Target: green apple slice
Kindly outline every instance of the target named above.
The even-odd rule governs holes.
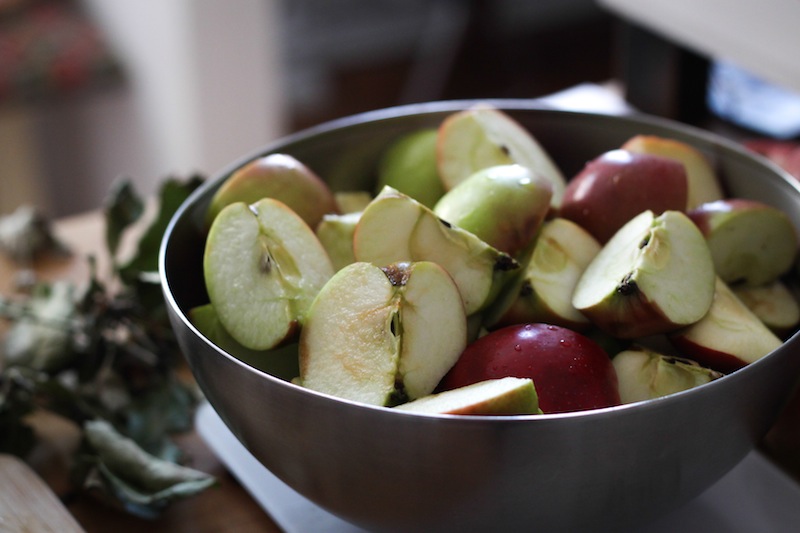
[[[386,186],[362,213],[354,234],[354,253],[357,260],[369,262],[379,266],[402,261],[432,261],[442,266],[454,280],[460,291],[468,314],[472,314],[488,305],[497,294],[501,285],[506,281],[505,273],[519,268],[519,264],[507,254],[499,251],[472,234],[442,220],[431,210],[412,198]]]
[[[434,128],[418,130],[404,135],[392,143],[379,162],[376,189],[377,193],[385,186],[390,186],[413,198],[428,207],[432,207],[446,191],[439,176],[436,158],[437,130]]]
[[[727,284],[717,276],[713,304],[707,314],[696,322],[669,335],[670,340],[682,353],[704,365],[726,373],[734,371],[761,358],[781,346],[782,342],[733,292]]]
[[[336,206],[339,214],[348,214],[360,212],[367,206],[374,196],[366,191],[352,190],[354,191],[337,191],[333,193]],[[325,214],[336,214],[336,212]]]
[[[533,381],[528,378],[504,377],[506,378],[493,379],[423,397],[395,407],[399,410],[419,413],[461,415],[504,415],[541,414],[538,404],[538,398]]]
[[[391,405],[431,394],[445,373],[450,369],[466,346],[467,322],[459,291],[448,274],[439,266],[431,262],[397,263],[381,268],[366,262],[356,262],[337,272],[319,293],[310,310],[300,337],[300,383],[305,387],[342,398],[374,405]]]
[[[204,276],[209,297],[223,326],[237,342],[252,350],[266,350],[294,338],[312,301],[320,289],[333,274],[331,261],[315,234],[301,218],[282,202],[267,197],[250,206],[240,201],[224,207],[212,224],[206,243],[204,257]]]
[[[617,354],[612,360],[618,379],[621,403],[630,403],[657,398],[693,388],[710,382],[723,376],[720,372],[704,367],[692,360],[663,354],[641,347],[634,347]]]
[[[206,216],[206,221],[210,225],[219,212],[227,205],[235,202],[254,203],[265,197],[277,199],[287,205],[301,217],[310,227],[315,228],[325,213],[336,212],[337,208],[334,196],[327,184],[305,165],[290,155],[277,153],[257,158],[232,173],[219,188],[212,198]]]
[[[335,270],[338,270],[350,263],[355,262],[355,258],[353,250],[353,238],[356,226],[361,216],[361,212],[352,212],[341,215],[335,214],[326,214],[316,229],[315,233],[328,254]]]
[[[742,283],[752,286],[759,286],[773,281],[788,271],[794,263],[798,253],[798,235],[790,218],[778,208],[751,199],[730,198],[703,204],[687,213],[706,237],[718,275],[727,283]]]
[[[521,165],[512,164],[495,166],[480,170],[463,181],[443,195],[433,208],[435,214],[450,223],[472,233],[493,247],[518,258],[530,245],[549,211],[553,190],[551,182]]]
[[[779,279],[765,285],[755,287],[740,285],[731,287],[734,293],[763,323],[777,334],[782,335],[793,331],[800,323],[800,305],[794,293]]]
[[[680,211],[667,211],[657,217],[650,211],[645,211],[624,225],[603,247],[586,269],[577,284],[572,299],[573,306],[589,318],[595,325],[615,336],[628,339],[668,332],[698,321],[708,312],[714,296],[715,274],[710,252],[703,236],[691,220]]]
[[[449,190],[479,170],[497,165],[520,164],[551,181],[553,188],[552,205],[557,208],[567,184],[563,174],[537,140],[523,127],[506,113],[487,105],[480,105],[449,115],[439,127],[437,146],[437,163],[440,176],[444,184],[445,190]]]
[[[567,219],[555,218],[544,223],[536,240],[532,254],[524,269],[524,273],[512,287],[508,296],[510,303],[506,303],[500,317],[490,326],[497,327],[507,325],[534,322],[549,323],[578,330],[586,330],[590,324],[589,320],[572,305],[572,296],[577,284],[584,271],[601,249],[599,242],[582,227]]]

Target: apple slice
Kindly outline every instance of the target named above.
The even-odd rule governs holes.
[[[734,371],[761,358],[780,346],[782,342],[732,291],[721,279],[717,276],[713,303],[707,314],[697,322],[670,334],[669,339],[682,353],[703,365],[725,373]]]
[[[490,167],[478,171],[448,191],[436,204],[433,209],[436,215],[450,223],[472,233],[495,248],[517,258],[529,247],[549,211],[553,190],[552,183],[524,166],[514,164]]]
[[[717,175],[709,161],[699,150],[684,142],[673,139],[652,135],[638,135],[633,137],[621,146],[622,149],[637,153],[651,154],[677,160],[685,166],[688,182],[688,188],[687,203],[684,209],[692,209],[703,203],[714,201],[724,198],[724,193]]]
[[[508,255],[495,249],[471,233],[451,225],[437,217],[434,212],[412,198],[386,186],[364,211],[356,227],[353,244],[356,260],[370,262],[378,266],[403,261],[432,261],[442,266],[452,277],[461,293],[467,313],[471,315],[490,304],[505,281],[507,273],[519,268],[519,264]]]
[[[506,377],[504,378],[488,380],[456,389],[429,395],[398,406],[396,410],[430,414],[471,415],[506,415],[541,414],[538,404],[538,399],[533,381],[525,378]]]
[[[735,295],[768,327],[779,336],[787,335],[794,331],[800,323],[800,305],[794,293],[780,280],[776,280],[768,284],[754,287],[739,285],[731,287]]]
[[[722,377],[721,373],[703,366],[692,360],[666,355],[641,347],[634,347],[614,355],[612,360],[619,382],[620,396],[622,403],[632,403],[661,397],[696,387]]]
[[[325,214],[317,227],[315,233],[328,254],[335,270],[338,270],[350,263],[355,262],[355,258],[353,250],[353,238],[356,226],[361,216],[361,212],[353,212],[344,214]]]
[[[433,262],[397,263],[381,268],[369,263],[356,262],[337,272],[319,293],[310,310],[300,336],[300,382],[304,387],[350,400],[376,405],[392,405],[431,394],[442,377],[453,365],[466,345],[467,321],[459,291],[448,274]]]
[[[298,376],[299,372],[298,361],[298,347],[295,342],[272,350],[251,350],[238,343],[224,328],[219,320],[213,305],[205,304],[189,310],[188,315],[189,319],[199,332],[224,351],[242,361],[258,369],[288,381]]]
[[[426,206],[432,208],[445,191],[442,181],[439,176],[436,159],[437,129],[431,128],[415,131],[404,135],[392,143],[382,156],[378,164],[376,192],[380,191],[385,186],[389,186],[415,199]]]
[[[455,389],[490,379],[512,377],[532,379],[535,385],[541,410],[545,413],[567,412],[612,406],[620,403],[617,378],[609,356],[599,345],[586,336],[568,329],[546,324],[525,324],[506,327],[493,331],[469,344],[453,367],[445,376],[436,391],[440,392]]]
[[[705,236],[713,258],[717,274],[727,283],[742,283],[752,286],[763,285],[775,280],[791,268],[797,256],[798,236],[793,224],[787,215],[779,209],[756,200],[736,198],[730,198],[703,204],[687,213]]]
[[[366,191],[352,190],[354,191],[335,191],[333,194],[337,209],[333,212],[325,213],[328,214],[348,214],[362,211],[369,203],[373,199],[373,195]]]
[[[709,311],[714,295],[715,274],[711,255],[703,235],[686,215],[678,211],[667,211],[656,217],[652,211],[645,211],[631,220],[616,233],[600,251],[584,272],[576,286],[572,301],[573,305],[596,325],[613,336],[629,339],[668,332],[697,321]]]
[[[325,250],[309,226],[290,208],[278,200],[265,198],[249,206],[242,202],[231,203],[220,211],[210,228],[205,247],[203,267],[206,287],[211,301],[223,326],[237,342],[250,349],[263,350],[273,348],[296,337],[297,331],[312,301],[320,289],[333,274],[333,267]]]
[[[572,296],[576,285],[584,271],[601,249],[600,243],[583,228],[571,221],[561,218],[555,218],[544,223],[529,261],[525,266],[524,273],[509,290],[510,304],[506,304],[499,319],[493,322],[487,314],[487,323],[492,327],[531,322],[545,322],[583,331],[590,326],[589,320],[572,305]]]
[[[687,200],[688,184],[685,169],[681,163],[667,158],[648,154],[640,154],[618,149],[606,152],[587,163],[584,167],[569,183],[564,194],[559,213],[561,217],[572,220],[587,230],[601,243],[605,243],[626,223],[633,217],[646,210],[654,211],[657,215],[667,210],[684,211]]]
[[[454,113],[445,118],[439,128],[437,143],[437,165],[445,190],[449,190],[479,170],[493,166],[517,163],[550,180],[553,186],[552,206],[559,207],[566,184],[564,176],[549,155],[528,131],[506,113],[487,105],[478,105],[466,110]]]
[[[221,210],[225,206],[235,202],[254,203],[265,197],[277,199],[287,205],[301,217],[310,228],[315,228],[324,214],[336,212],[337,208],[334,196],[327,184],[305,165],[290,155],[276,153],[260,157],[248,163],[231,174],[212,197],[205,219],[209,225]]]

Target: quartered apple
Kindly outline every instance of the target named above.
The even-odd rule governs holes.
[[[478,171],[495,165],[519,164],[548,179],[553,185],[552,205],[558,208],[566,185],[566,181],[561,171],[537,140],[523,127],[506,113],[487,105],[480,105],[448,116],[439,127],[437,146],[437,165],[445,190],[449,190]]]
[[[299,354],[300,370],[299,382],[305,387],[342,398],[374,405],[392,405],[431,394],[442,377],[450,369],[467,344],[467,321],[459,290],[445,270],[434,262],[391,263],[383,268],[364,262],[357,262],[347,266],[335,274],[319,293],[310,309],[301,333]]]
[[[240,202],[227,205],[215,218],[206,241],[203,267],[205,282],[210,301],[224,327],[237,342],[252,350],[267,350],[295,338],[307,311],[317,293],[333,274],[333,267],[325,250],[309,226],[292,210],[281,202],[269,197],[250,205]]]
[[[693,146],[679,140],[652,135],[636,135],[620,147],[631,152],[656,155],[676,160],[684,165],[688,181],[688,191],[686,209],[692,209],[704,203],[715,201],[725,197],[717,174],[707,157]]]
[[[353,245],[356,259],[380,266],[402,261],[432,261],[442,266],[453,279],[462,296],[467,314],[473,314],[491,303],[505,280],[505,273],[520,267],[510,255],[499,251],[471,233],[443,221],[431,210],[412,198],[386,186],[363,212],[355,230]]]
[[[526,378],[505,377],[503,378],[487,380],[460,388],[433,394],[400,405],[395,408],[402,411],[432,414],[468,415],[502,415],[541,414],[538,404],[538,399],[533,381]]]
[[[549,212],[553,189],[551,182],[527,168],[520,165],[513,164],[489,167],[473,174],[443,195],[433,208],[434,214],[449,223],[472,233],[493,247],[516,258],[521,257],[530,246],[542,223]]]
[[[652,211],[645,211],[628,222],[609,240],[586,269],[577,284],[572,299],[573,305],[601,329],[617,337],[630,339],[672,331],[700,320],[708,311],[714,298],[715,274],[710,252],[703,236],[691,220],[680,211],[667,211],[657,217]]]
[[[618,379],[621,403],[632,403],[661,397],[693,388],[710,382],[721,377],[722,373],[702,366],[693,360],[664,354],[639,346],[635,346],[616,354],[612,360]]]

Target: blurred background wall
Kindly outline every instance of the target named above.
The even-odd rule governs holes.
[[[615,20],[592,0],[482,1],[458,0],[7,0],[0,3],[0,75],[19,81],[21,74],[2,70],[3,60],[22,70],[24,46],[37,49],[33,67],[58,73],[66,68],[40,63],[66,61],[60,54],[90,33],[89,45],[100,50],[102,68],[84,66],[83,78],[59,85],[41,74],[40,85],[21,83],[4,93],[0,81],[0,212],[6,213],[22,202],[35,203],[56,217],[98,207],[114,178],[131,177],[143,193],[151,193],[166,175],[211,174],[233,160],[286,133],[339,116],[414,101],[460,98],[541,96],[585,81],[602,82],[614,77]],[[67,11],[86,25],[75,35],[46,26]],[[40,16],[31,30],[33,9],[50,6],[50,18]],[[72,68],[86,57],[73,53]],[[16,56],[5,52],[17,41]]]

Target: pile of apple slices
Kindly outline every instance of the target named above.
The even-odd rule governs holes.
[[[286,378],[308,388],[348,400],[413,412],[483,415],[532,414],[577,411],[646,400],[698,386],[743,367],[774,350],[800,323],[800,311],[792,280],[799,242],[792,220],[775,207],[751,200],[725,197],[715,171],[701,152],[679,140],[640,135],[592,160],[569,182],[535,138],[506,113],[484,105],[448,115],[438,128],[413,131],[388,146],[376,170],[376,190],[333,192],[313,171],[287,154],[272,154],[254,160],[229,176],[209,203],[204,268],[209,303],[191,311],[190,318],[211,341],[247,361],[292,358]]]

